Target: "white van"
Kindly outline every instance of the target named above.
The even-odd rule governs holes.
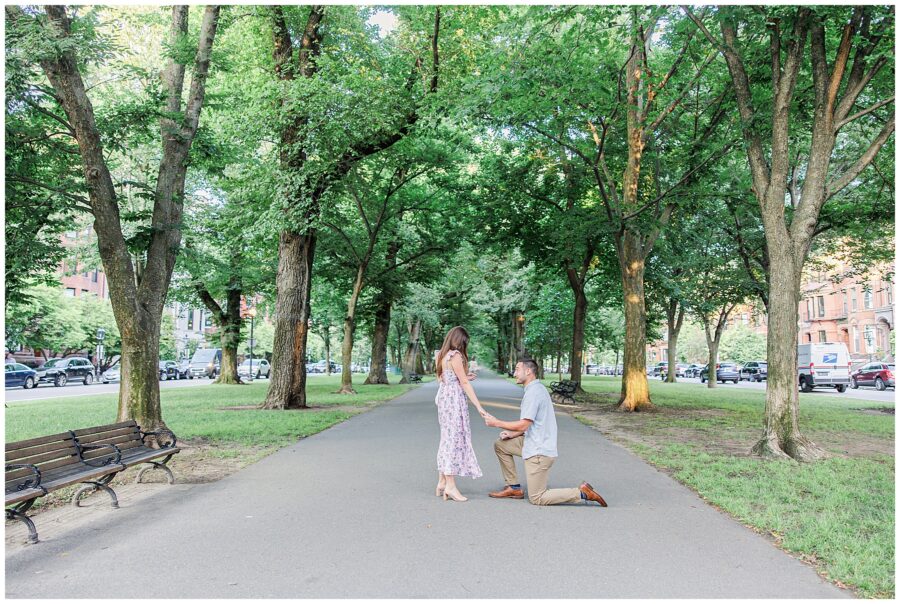
[[[798,346],[798,363],[799,385],[802,392],[811,392],[814,387],[833,387],[839,392],[844,392],[850,382],[850,367],[851,363],[848,349],[844,343],[826,343],[802,344]]]

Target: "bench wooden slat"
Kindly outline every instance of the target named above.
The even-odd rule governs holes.
[[[132,428],[126,428],[109,432],[99,433],[77,438],[78,443],[83,445],[90,444],[98,444],[104,442],[123,442],[126,440],[136,440],[140,441],[140,435]]]
[[[56,438],[51,442],[44,443],[34,446],[18,448],[14,450],[6,452],[5,458],[7,463],[26,458],[33,455],[36,455],[55,450],[62,449],[70,446],[74,446],[74,439],[68,434],[63,438]]]
[[[8,452],[20,449],[52,443],[56,441],[67,439],[71,439],[71,433],[67,432],[57,434],[48,436],[44,436],[21,441],[12,442],[5,445],[5,450],[7,453],[7,459],[10,457]]]
[[[38,466],[39,470],[41,471],[42,475],[52,470],[69,465],[75,465],[81,463],[79,459],[76,455],[59,459],[42,464]],[[20,470],[15,470],[7,473],[7,482],[13,478],[27,475],[31,473],[29,469],[22,469]]]
[[[84,451],[82,455],[83,459],[92,459],[100,457],[107,457],[115,454],[112,448],[103,448],[101,449],[92,449]],[[137,447],[141,447],[143,444],[138,441],[130,441],[125,443],[116,445],[123,456],[130,450]]]
[[[40,468],[40,464],[47,461],[72,455],[77,455],[77,449],[72,443],[70,446],[62,449],[51,451],[38,455],[26,457],[20,460],[7,460],[8,463],[13,463],[38,465]]]
[[[81,437],[103,432],[115,431],[121,429],[129,427],[137,429],[137,423],[133,420],[128,420],[128,421],[112,424],[75,430],[73,432],[78,439],[82,441]]]
[[[29,488],[31,489],[24,489],[20,491],[13,491],[5,493],[5,505],[7,506],[26,501],[44,495],[43,491],[40,489]]]
[[[113,472],[117,472],[123,470],[121,465],[108,464],[108,465],[94,468],[83,464],[78,472],[70,472],[57,476],[50,477],[47,481],[42,480],[41,485],[49,491],[54,490],[93,478],[97,478]]]

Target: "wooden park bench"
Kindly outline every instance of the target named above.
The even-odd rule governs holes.
[[[551,393],[551,399],[556,403],[574,404],[574,396],[578,387],[578,383],[570,380],[564,380],[559,382],[553,382],[550,387]]]
[[[104,485],[104,478],[125,469],[119,459],[119,453],[112,447],[96,447],[80,448],[72,432],[68,432],[6,444],[6,478],[5,501],[7,519],[17,519],[25,523],[29,531],[29,542],[37,544],[38,538],[34,524],[26,513],[38,498],[51,492],[73,484],[85,483],[107,491],[111,495],[113,508],[119,506],[113,491]],[[93,456],[90,462],[82,458],[82,450]]]
[[[37,543],[39,538],[33,522],[26,514],[38,498],[65,487],[81,483],[85,485],[73,495],[72,504],[78,507],[81,497],[86,493],[101,490],[110,495],[112,508],[118,508],[118,501],[114,490],[108,486],[116,474],[132,466],[143,463],[152,464],[139,472],[135,482],[140,482],[145,471],[159,467],[166,472],[170,484],[174,482],[174,477],[166,464],[178,450],[174,434],[168,431],[153,433],[142,432],[134,421],[122,423],[73,431],[6,444],[6,483],[5,496],[6,518],[19,520],[26,524],[29,531],[28,542]],[[153,450],[145,445],[144,439],[151,434],[156,436],[161,448]],[[164,457],[162,461],[155,460]]]

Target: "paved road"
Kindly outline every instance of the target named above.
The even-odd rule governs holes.
[[[103,394],[118,394],[120,384],[117,382],[108,384],[96,383],[87,386],[80,382],[76,382],[60,387],[44,384],[30,390],[26,390],[20,387],[5,389],[5,399],[7,403],[12,402],[28,401],[96,395]],[[169,380],[160,382],[160,390],[208,385],[213,382],[208,379],[196,379],[192,380]]]
[[[843,393],[838,393],[834,388],[818,388],[814,389],[813,394],[820,394],[830,396],[868,401],[883,402],[895,402],[895,392],[892,388],[880,392],[871,387],[861,387],[855,390],[849,388]],[[723,384],[718,384],[717,388],[721,388],[724,391],[730,388],[740,388],[764,391],[766,388],[766,382],[762,382],[758,383],[746,381],[740,381],[737,385],[730,382]],[[688,383],[701,385],[699,378],[678,378],[678,383]],[[655,378],[648,378],[652,381],[659,381],[659,377]],[[801,393],[801,397],[805,396],[805,393]],[[707,387],[704,383],[702,387]]]
[[[91,518],[91,522],[62,536],[6,555],[6,596],[13,598],[125,598],[151,594],[155,598],[333,597],[510,598],[538,597],[645,598],[732,597],[832,598],[850,595],[820,579],[814,571],[702,502],[695,494],[568,416],[558,416],[561,456],[552,471],[551,486],[568,486],[588,478],[610,503],[610,508],[580,504],[543,509],[522,501],[489,499],[485,493],[503,483],[491,445],[497,432],[477,421],[473,427],[476,449],[485,477],[460,480],[460,489],[471,497],[468,503],[444,502],[433,495],[438,431],[433,400],[437,384],[429,383],[363,415],[299,442],[223,480],[209,485],[161,487],[158,495]],[[515,419],[521,388],[483,374],[475,388],[495,415]]]

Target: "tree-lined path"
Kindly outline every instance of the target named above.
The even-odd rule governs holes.
[[[468,503],[445,502],[433,496],[438,429],[433,402],[437,384],[431,382],[383,406],[291,446],[219,482],[190,488],[163,488],[153,498],[101,514],[73,531],[6,556],[6,597],[242,597],[597,597],[844,597],[848,594],[820,579],[813,570],[709,506],[689,490],[568,416],[558,414],[560,457],[551,474],[551,486],[575,485],[586,478],[605,496],[611,507],[577,505],[540,508],[521,501],[488,499],[487,492],[503,484],[492,446],[496,432],[473,420],[473,438],[484,478],[459,481]],[[483,371],[475,389],[490,411],[502,419],[515,419],[522,389]]]

